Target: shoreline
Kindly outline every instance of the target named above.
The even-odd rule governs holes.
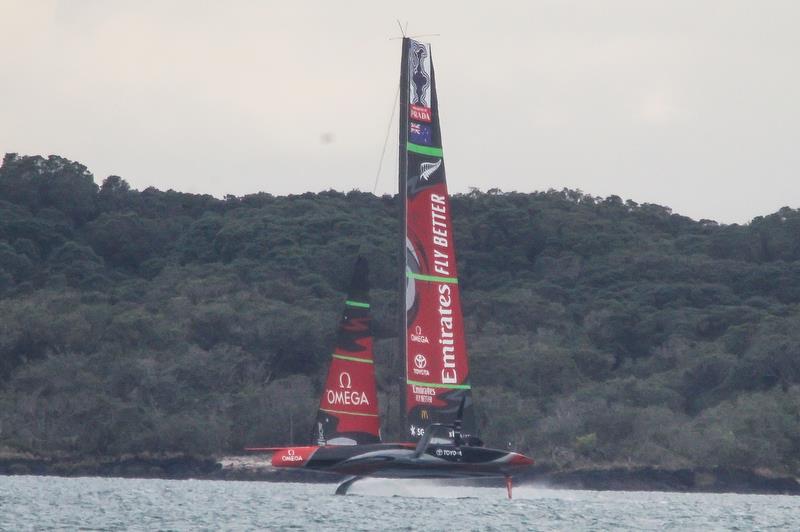
[[[131,478],[220,480],[283,482],[338,483],[343,477],[337,474],[289,469],[279,469],[272,467],[263,455],[236,455],[213,457],[182,454],[159,455],[129,455],[113,457],[92,457],[70,456],[44,457],[25,455],[0,457],[0,476],[25,475],[75,477],[93,476]],[[650,466],[616,466],[568,469],[557,469],[546,466],[534,466],[528,471],[514,475],[516,485],[543,484],[550,488],[605,491],[662,491],[692,493],[727,493],[800,495],[800,483],[796,477],[771,475],[748,469],[720,468],[669,469]],[[473,485],[495,485],[496,479],[476,478]]]

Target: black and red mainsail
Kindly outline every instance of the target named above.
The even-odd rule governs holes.
[[[380,424],[376,389],[369,298],[368,270],[367,261],[359,256],[355,266],[344,309],[331,362],[312,435],[312,441],[318,445],[351,445],[380,442]]]
[[[404,37],[401,70],[399,188],[404,207],[403,212],[404,252],[406,263],[403,297],[405,305],[404,339],[401,343],[406,360],[406,434],[414,439],[421,437],[429,423],[454,424],[462,399],[464,403],[462,432],[465,436],[476,435],[457,271],[450,202],[446,183],[435,79],[430,45]]]

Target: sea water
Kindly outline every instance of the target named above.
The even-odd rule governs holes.
[[[513,500],[507,500],[504,487],[491,488],[427,481],[367,479],[356,483],[348,496],[334,496],[335,484],[317,484],[220,481],[0,476],[0,529],[12,531],[31,530],[293,530],[603,530],[800,530],[800,497],[785,496],[557,490],[535,485],[515,486]]]

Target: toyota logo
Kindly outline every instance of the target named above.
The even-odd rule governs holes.
[[[416,367],[420,369],[421,369],[425,368],[427,364],[427,360],[423,354],[417,354],[414,358],[414,362]]]

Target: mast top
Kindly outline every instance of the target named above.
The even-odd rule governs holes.
[[[388,40],[396,40],[406,38],[411,38],[413,39],[425,37],[437,37],[442,35],[440,34],[425,34],[407,35],[408,22],[406,22],[404,27],[398,18],[397,23],[401,33],[401,37],[393,37]]]

